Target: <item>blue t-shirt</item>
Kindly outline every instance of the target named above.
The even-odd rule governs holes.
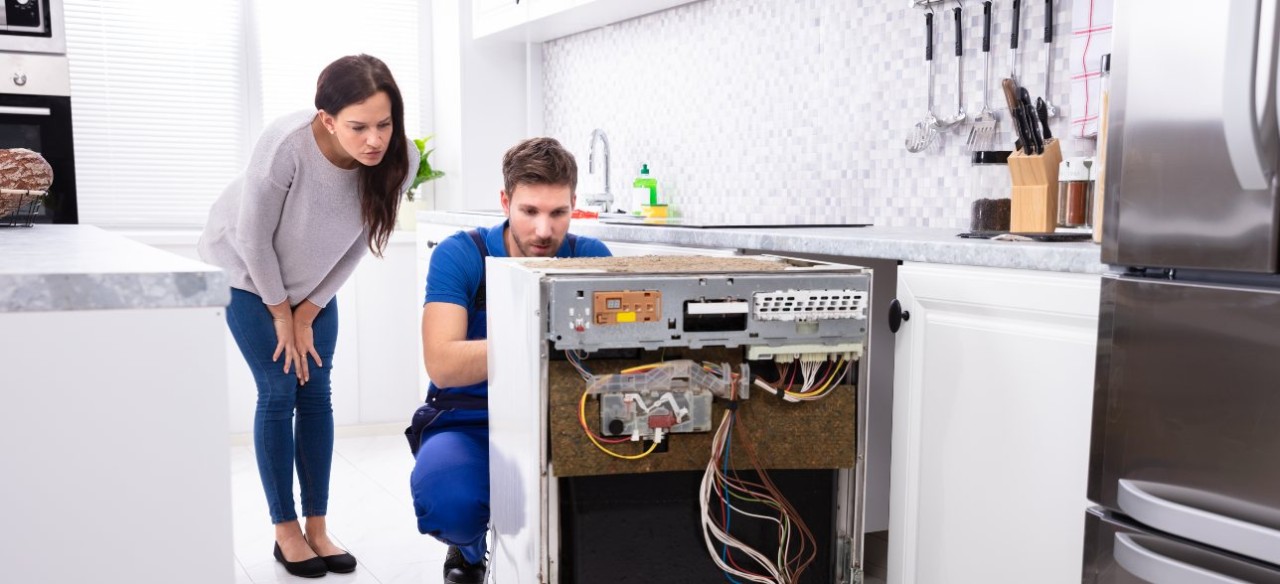
[[[426,286],[425,303],[444,302],[458,305],[468,309],[467,340],[487,339],[486,314],[475,306],[476,295],[484,272],[484,260],[469,234],[464,231],[460,231],[440,242],[432,254]],[[572,254],[567,236],[555,257],[610,257],[611,253],[602,241],[589,237],[577,236]],[[508,257],[505,247],[504,234],[509,222],[505,221],[501,224],[488,228],[477,228],[486,244],[490,257]],[[440,388],[433,383],[429,386],[432,393],[445,389],[447,393],[456,393],[482,397],[487,397],[487,380],[473,385],[453,388]],[[488,293],[490,299],[494,296]]]

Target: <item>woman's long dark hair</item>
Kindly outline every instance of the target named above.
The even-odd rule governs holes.
[[[380,257],[393,230],[401,194],[400,190],[406,182],[409,164],[404,123],[404,106],[400,91],[388,67],[380,59],[363,54],[343,57],[328,65],[318,77],[314,107],[336,117],[344,107],[364,101],[380,91],[387,94],[391,102],[393,127],[391,138],[380,163],[375,166],[359,166],[359,193],[363,223],[368,233],[368,245],[373,254]]]

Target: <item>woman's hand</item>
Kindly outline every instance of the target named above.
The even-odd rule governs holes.
[[[311,356],[317,367],[323,367],[323,363],[314,345],[314,339],[312,324],[321,309],[317,305],[308,300],[304,300],[293,310],[293,340],[295,352],[298,356],[298,376],[303,385],[309,381],[309,366],[306,356]]]
[[[290,372],[290,368],[294,365],[294,372],[301,377],[300,373],[295,365],[300,361],[295,345],[293,317],[287,300],[275,305],[269,305],[268,309],[271,313],[277,338],[277,345],[272,357],[273,362],[278,362],[281,356],[284,356],[283,370],[286,374]]]

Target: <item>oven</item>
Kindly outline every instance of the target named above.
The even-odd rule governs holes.
[[[0,12],[0,51],[31,53],[65,54],[65,33],[61,27],[64,22],[62,0],[3,0],[3,8]]]
[[[15,54],[0,53],[0,148],[26,148],[40,153],[52,167],[54,179],[42,210],[33,218],[36,223],[78,223],[78,219],[71,105],[67,59],[61,55]]]

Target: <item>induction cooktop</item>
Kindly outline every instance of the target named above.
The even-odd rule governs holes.
[[[621,214],[601,214],[598,219],[602,222],[609,223],[641,226],[678,227],[696,229],[765,229],[788,228],[835,228],[870,227],[871,223],[809,223],[805,224],[789,223],[782,224],[776,223],[744,224],[746,223],[703,221],[695,219],[678,217],[656,218],[650,218]]]

